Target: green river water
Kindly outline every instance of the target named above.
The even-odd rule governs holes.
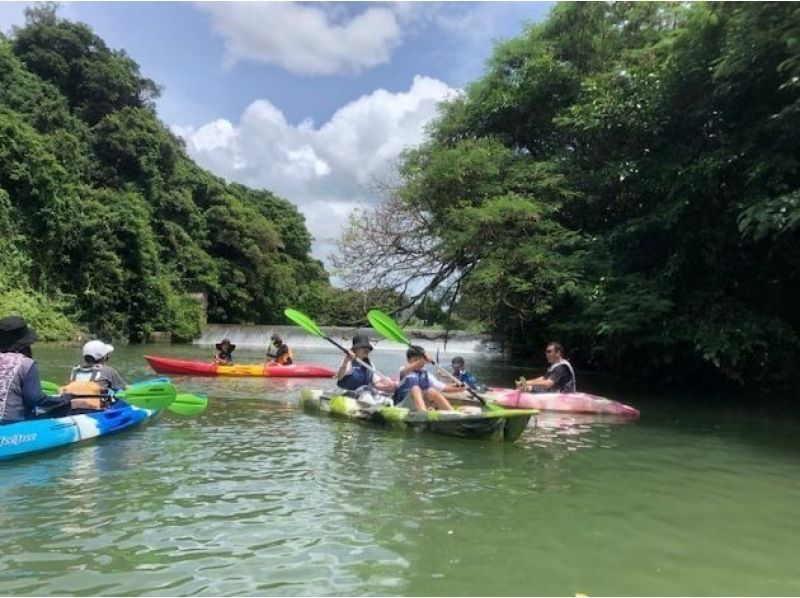
[[[582,377],[582,389],[619,399],[642,409],[642,419],[635,423],[543,416],[514,445],[400,433],[307,414],[296,407],[302,386],[331,387],[332,381],[173,377],[181,390],[209,394],[209,409],[194,419],[168,413],[134,430],[0,465],[0,595],[576,595],[800,595],[800,417],[784,403],[776,407],[724,397],[708,398],[632,392],[616,382]],[[118,348],[111,361],[129,381],[153,376],[142,356],[146,352],[203,359],[211,354],[207,347],[154,345]],[[79,350],[35,345],[44,377],[62,383]],[[501,364],[471,360],[472,369],[486,382],[507,386],[525,370]],[[335,366],[340,360],[336,351],[297,350],[300,360]],[[402,353],[375,351],[372,358],[385,372],[394,372],[402,363]],[[239,349],[240,362],[262,353]]]

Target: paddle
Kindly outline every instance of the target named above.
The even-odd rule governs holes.
[[[161,379],[152,382],[147,382],[130,385],[127,390],[114,392],[114,397],[125,401],[138,407],[155,410],[165,408],[169,408],[175,399],[177,392],[174,385]],[[59,394],[60,387],[55,383],[42,380],[41,385],[43,391],[49,394]]]
[[[296,310],[288,308],[283,311],[287,317],[311,334],[324,339],[328,341],[345,353],[349,355],[350,351],[329,337],[318,327],[316,323],[307,316]],[[375,374],[384,379],[390,380],[388,377],[380,373],[373,367],[359,359],[355,357],[354,361],[373,372]]]
[[[208,402],[207,396],[187,393],[179,393],[175,395],[174,400],[165,407],[170,411],[181,415],[192,416],[201,413],[207,408]],[[170,383],[170,378],[162,376],[132,383],[128,388],[141,387],[158,383]]]
[[[388,339],[408,346],[412,346],[411,342],[392,318],[379,310],[373,309],[368,312],[367,317],[373,328],[380,334]],[[468,386],[465,385],[465,390],[476,399],[484,406],[487,404],[484,398],[474,391]],[[462,385],[462,382],[445,369],[440,366],[437,359],[434,363],[439,370],[443,372],[455,382]]]
[[[190,416],[197,415],[205,410],[208,404],[207,396],[184,393],[180,393],[175,396],[174,401],[167,406],[168,410],[181,415]]]

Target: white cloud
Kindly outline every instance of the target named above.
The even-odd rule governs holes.
[[[286,2],[212,2],[198,5],[212,16],[213,29],[225,40],[228,63],[232,64],[243,59],[279,66],[297,74],[326,75],[349,72],[356,73],[390,61],[392,52],[401,42],[401,27],[395,11],[384,7],[371,7],[354,16],[344,15],[333,6],[324,4],[314,5]]]
[[[306,217],[309,230],[315,238],[314,255],[323,260],[332,248],[331,241],[336,238],[353,208],[377,200],[369,190],[371,183],[392,175],[393,162],[403,149],[417,145],[424,140],[424,127],[436,114],[436,104],[458,92],[440,81],[417,75],[407,92],[391,93],[381,89],[361,97],[342,107],[325,123],[316,128],[309,119],[295,125],[287,122],[281,111],[266,100],[257,100],[247,107],[237,125],[220,118],[199,127],[172,127],[173,131],[186,140],[188,153],[199,163],[221,177],[256,188],[268,189],[297,204]]]

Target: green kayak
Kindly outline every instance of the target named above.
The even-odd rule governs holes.
[[[509,410],[489,403],[482,411],[475,407],[453,412],[439,411],[420,412],[392,406],[364,406],[354,398],[317,390],[305,389],[301,392],[300,403],[303,409],[312,413],[322,413],[396,428],[422,430],[448,436],[501,440],[507,442],[515,442],[527,427],[530,417],[538,413],[535,409]]]

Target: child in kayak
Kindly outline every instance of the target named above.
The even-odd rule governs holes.
[[[291,350],[287,344],[283,342],[282,338],[277,333],[273,333],[271,336],[272,346],[276,347],[276,352],[273,354],[269,348],[266,355],[270,362],[282,365],[291,365],[293,362],[293,355]]]
[[[72,398],[72,406],[74,410],[96,410],[105,408],[111,404],[113,392],[126,389],[128,385],[114,367],[108,365],[109,356],[113,352],[114,347],[99,340],[93,340],[86,342],[82,349],[83,363],[72,369],[69,383],[61,388],[61,392],[77,398]]]
[[[27,326],[26,320],[19,316],[11,316],[0,319],[0,425],[22,421],[45,413],[50,417],[65,415],[70,411],[69,397],[49,396],[43,392],[37,364],[32,357],[31,346],[38,338],[35,330]]]
[[[232,354],[236,347],[236,345],[230,343],[230,339],[224,338],[221,342],[216,344],[215,346],[218,352],[214,358],[214,363],[230,365],[233,364],[233,359]]]
[[[374,371],[355,361],[356,359],[369,366],[373,366],[368,356],[373,349],[367,336],[358,334],[353,336],[351,349],[345,356],[336,374],[338,387],[354,393],[359,400],[363,397],[365,403],[371,402],[376,403],[374,395],[378,393],[392,394],[396,388],[396,384],[387,378],[376,377]]]
[[[453,408],[441,392],[458,392],[464,389],[464,383],[446,385],[430,374],[424,369],[426,364],[433,362],[427,355],[423,347],[412,344],[406,352],[407,364],[399,371],[400,383],[394,394],[395,405],[415,411],[423,411],[427,409],[426,401],[432,402],[436,410],[453,411]]]
[[[452,359],[451,363],[453,370],[453,375],[472,390],[478,390],[478,383],[474,375],[470,372],[466,371],[465,366],[465,361],[461,356],[457,356]]]
[[[526,392],[554,392],[573,393],[577,392],[575,373],[570,363],[563,356],[563,347],[559,342],[551,341],[547,346],[545,352],[549,367],[544,375],[533,379],[520,378],[517,382],[517,388]]]

